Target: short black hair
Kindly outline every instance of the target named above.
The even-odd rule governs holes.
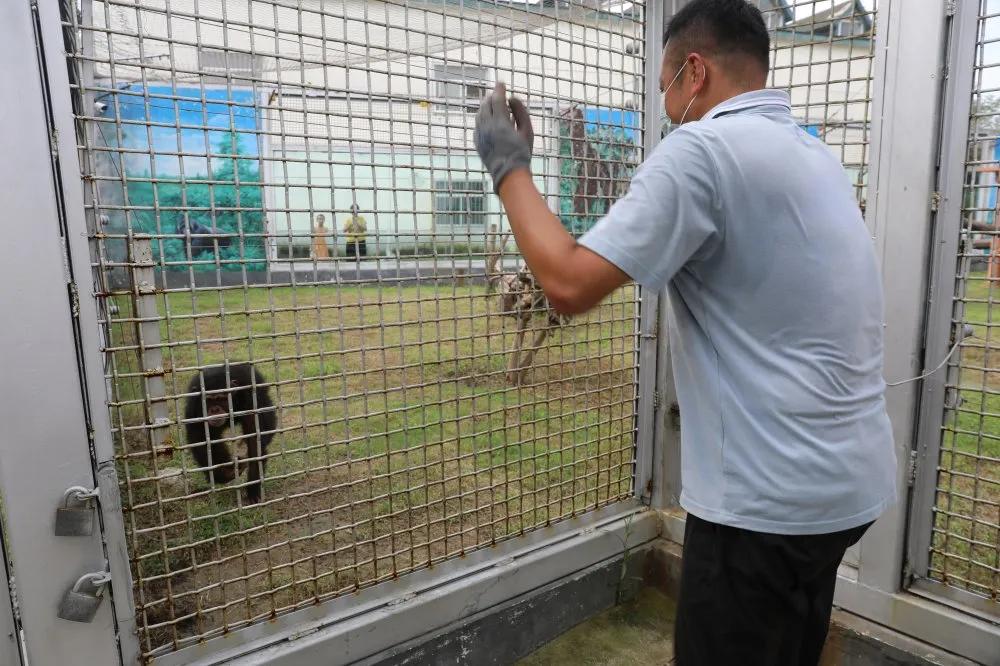
[[[672,42],[680,44],[686,53],[696,52],[725,56],[736,55],[752,59],[766,73],[769,69],[770,38],[761,11],[746,0],[692,0],[673,16],[664,35],[664,45]]]

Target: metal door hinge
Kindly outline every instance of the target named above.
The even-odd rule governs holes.
[[[903,586],[908,589],[917,580],[918,575],[913,566],[909,557],[905,556],[903,563],[902,572]]]
[[[930,208],[931,212],[936,212],[939,210],[940,204],[942,200],[942,196],[940,192],[933,192],[930,199]]]
[[[954,16],[957,12],[957,0],[945,0],[945,14],[948,18]]]
[[[917,474],[918,464],[918,452],[915,450],[911,450],[909,456],[908,468],[907,485],[908,487],[912,487],[915,483]]]

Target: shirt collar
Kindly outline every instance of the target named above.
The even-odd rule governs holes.
[[[771,89],[762,89],[741,94],[724,101],[706,113],[703,119],[707,120],[717,118],[721,116],[767,106],[777,106],[790,113],[791,109],[790,97],[786,91]]]

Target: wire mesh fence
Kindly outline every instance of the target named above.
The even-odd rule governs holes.
[[[512,0],[84,0],[63,13],[106,361],[106,374],[143,650],[152,656],[412,571],[635,495],[638,289],[625,287],[587,317],[563,318],[554,314],[520,260],[471,141],[474,113],[484,93],[499,79],[528,103],[535,127],[534,180],[567,229],[578,235],[591,227],[625,189],[652,123],[644,118],[644,3],[603,0],[524,2]],[[773,34],[771,85],[789,90],[800,125],[836,150],[865,205],[875,3],[757,0]]]
[[[556,317],[519,259],[470,138],[479,98],[499,79],[527,102],[536,125],[534,179],[567,228],[581,234],[623,193],[643,146],[643,3],[410,0],[86,0],[66,4],[64,23],[106,363],[105,368],[143,653],[152,656],[386,580],[634,495],[638,289],[626,286],[587,317]]]
[[[876,0],[753,0],[762,10],[772,37],[772,67],[769,86],[789,91],[794,116],[805,131],[821,139],[835,151],[851,178],[861,207],[865,207],[867,192],[873,77]]]
[[[1000,350],[993,313],[1000,291],[1000,240],[996,225],[998,176],[1000,169],[1000,4],[994,0],[980,0],[979,13],[960,238],[955,277],[952,344],[961,341],[948,366],[943,427],[938,467],[928,575],[934,581],[996,601],[1000,595],[1000,368],[997,364]]]

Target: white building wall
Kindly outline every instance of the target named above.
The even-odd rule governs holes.
[[[97,35],[95,50],[113,54],[114,68],[97,66],[95,77],[117,87],[127,83],[226,86],[253,89],[260,104],[261,150],[269,231],[278,239],[309,234],[312,212],[325,211],[340,223],[354,200],[365,211],[373,236],[415,239],[434,232],[432,169],[451,169],[453,180],[487,179],[471,146],[476,101],[440,99],[433,69],[440,64],[484,67],[487,86],[500,79],[530,103],[537,132],[538,184],[555,209],[558,185],[557,118],[571,99],[589,106],[641,110],[641,24],[582,8],[548,15],[517,10],[486,12],[443,3],[409,3],[303,0],[298,8],[219,0],[171,0],[168,13],[162,0],[137,0],[137,7],[104,7],[94,22],[109,29],[106,40]],[[803,36],[778,31],[774,53],[774,85],[790,89],[796,118],[816,126],[857,183],[863,182],[868,115],[870,46],[867,41],[807,39]],[[214,65],[230,77],[206,79],[198,74]],[[497,213],[495,197],[487,197],[489,212]],[[228,50],[228,54],[205,54],[204,49]]]

